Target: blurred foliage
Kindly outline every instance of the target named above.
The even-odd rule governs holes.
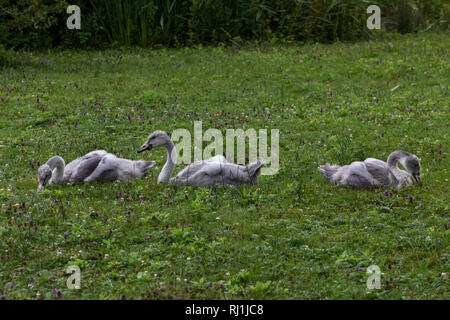
[[[29,0],[0,0],[0,41],[10,47],[23,47],[21,46],[31,47],[36,46],[49,47],[57,44],[58,39],[55,35],[55,30],[60,29],[63,21],[66,9],[68,5],[66,1],[58,0],[49,1]]]
[[[8,53],[4,46],[1,43],[0,46],[0,67],[6,66],[8,63]]]
[[[382,8],[382,25],[386,30],[405,33],[431,29],[441,29],[448,30],[449,7],[444,0],[377,0],[373,1],[359,0],[166,0],[81,0],[76,3],[81,7],[82,30],[67,30],[66,25],[68,1],[62,0],[0,0],[0,41],[8,47],[16,48],[53,47],[93,47],[131,45],[148,46],[155,45],[176,46],[223,43],[237,45],[242,41],[255,39],[265,41],[311,41],[326,42],[364,39],[370,37],[370,31],[366,27],[367,14],[365,9],[371,4],[377,4]]]

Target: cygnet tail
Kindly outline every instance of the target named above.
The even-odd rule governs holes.
[[[318,169],[324,176],[327,180],[328,182],[332,182],[332,176],[337,172],[340,167],[341,166],[335,165],[331,165],[328,163],[325,165],[319,166]]]

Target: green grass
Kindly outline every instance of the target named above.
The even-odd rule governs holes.
[[[281,47],[263,46],[237,50],[230,48],[198,48],[174,50],[72,51],[16,54],[17,68],[3,69],[0,78],[0,293],[7,299],[55,299],[54,288],[62,290],[62,299],[118,299],[123,295],[128,299],[206,299],[449,299],[450,248],[449,219],[449,55],[449,35],[426,34],[396,37],[388,41]],[[203,120],[203,128],[280,129],[280,171],[274,176],[261,176],[257,186],[209,189],[156,185],[156,178],[166,158],[165,150],[157,149],[139,155],[135,152],[153,130],[185,128],[192,132],[195,119]],[[107,184],[96,183],[79,186],[53,186],[40,195],[36,193],[38,160],[42,165],[51,155],[59,154],[69,161],[96,148],[103,148],[125,158],[157,160],[157,165],[144,180]],[[326,162],[344,163],[369,157],[384,159],[396,148],[415,153],[421,159],[423,185],[402,189],[361,191],[329,185],[316,168]],[[81,267],[83,280],[81,290],[67,290],[65,269],[72,263]],[[381,289],[368,292],[366,287],[367,273],[360,270],[374,264],[381,268]]]

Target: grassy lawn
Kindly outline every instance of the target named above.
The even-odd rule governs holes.
[[[344,44],[245,48],[198,48],[174,50],[147,50],[35,52],[18,56],[19,66],[2,70],[0,77],[0,295],[7,299],[57,299],[54,289],[61,290],[63,299],[176,299],[244,299],[449,299],[450,248],[449,175],[449,54],[450,40],[448,35],[428,34],[397,36],[390,40]],[[160,148],[140,154],[135,152],[152,131],[186,128],[193,134],[193,120],[203,120],[203,128],[233,129],[280,129],[280,169],[276,175],[260,176],[258,185],[235,188],[221,187],[214,189],[156,185],[156,179],[166,159],[166,151]],[[111,184],[92,183],[80,186],[50,186],[47,191],[37,195],[37,167],[57,153],[68,162],[99,147],[124,158],[156,160],[157,164],[145,179]],[[401,189],[353,190],[328,184],[317,170],[317,165],[332,162],[342,164],[371,157],[385,159],[396,148],[416,154],[421,160],[423,185]],[[82,290],[67,290],[65,269],[73,263],[82,268]],[[374,263],[381,268],[381,289],[368,292],[366,268]]]

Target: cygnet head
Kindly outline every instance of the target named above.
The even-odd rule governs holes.
[[[420,172],[420,162],[417,156],[410,154],[404,161],[404,165],[406,170],[412,175],[416,182],[420,184],[421,183]]]
[[[163,131],[159,130],[155,131],[151,134],[150,135],[145,143],[139,148],[138,153],[142,152],[146,150],[150,150],[155,147],[164,146],[170,143],[170,138],[167,133]]]
[[[52,171],[50,167],[46,164],[45,164],[38,168],[38,185],[37,192],[39,192],[43,190],[52,176]]]

